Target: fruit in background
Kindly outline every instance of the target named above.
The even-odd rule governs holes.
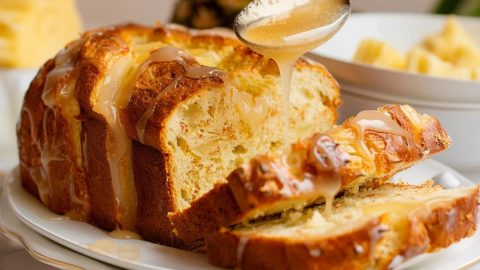
[[[441,59],[434,54],[422,48],[414,48],[408,53],[406,70],[412,72],[416,72],[422,74],[435,76],[439,77],[459,79],[470,80],[472,75],[470,69],[463,67],[456,67],[450,63]]]
[[[443,60],[449,62],[458,67],[476,68],[480,68],[480,48],[472,36],[468,34],[456,19],[451,15],[447,20],[442,31],[426,38],[420,46],[426,50],[434,54]]]
[[[362,62],[384,67],[387,67],[397,69],[404,69],[405,65],[405,56],[399,51],[386,43],[372,38],[369,38],[362,41],[358,48],[354,57],[354,61]]]
[[[75,5],[75,0],[0,0],[0,67],[16,67],[21,68],[38,67],[63,47],[68,42],[78,37],[82,29],[80,16]]]
[[[480,2],[477,0],[439,0],[437,5],[434,10],[435,13],[442,14],[456,14],[472,16],[480,16]]]
[[[172,22],[199,29],[210,28],[220,26],[232,28],[233,22],[239,11],[251,1],[247,0],[180,0],[177,4],[173,15]]]
[[[469,80],[480,81],[480,48],[473,38],[461,25],[454,16],[448,17],[442,30],[439,32],[426,37],[422,42],[408,51],[406,55],[394,48],[388,43],[371,38],[367,38],[361,41],[354,56],[354,61],[370,64],[381,67],[390,68],[439,77],[463,80]]]

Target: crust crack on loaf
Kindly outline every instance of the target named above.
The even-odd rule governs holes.
[[[18,131],[22,182],[25,188],[55,212],[90,222],[106,230],[123,229],[138,231],[144,239],[169,245],[182,246],[176,238],[167,215],[189,207],[191,202],[210,190],[217,183],[222,183],[234,168],[250,159],[256,154],[273,150],[285,143],[282,129],[281,94],[277,89],[280,73],[273,62],[253,52],[231,37],[215,32],[193,32],[179,27],[163,26],[152,28],[133,25],[125,25],[89,31],[42,67],[26,94]],[[295,66],[290,113],[290,141],[329,129],[336,121],[336,107],[340,104],[338,84],[324,68],[318,65],[299,60]]]

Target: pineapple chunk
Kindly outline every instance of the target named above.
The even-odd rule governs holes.
[[[58,51],[65,46],[66,43],[74,39],[80,34],[81,28],[81,20],[76,8],[74,0],[2,0],[0,3],[0,67],[17,67],[22,68],[37,67],[51,57]]]
[[[384,42],[374,39],[370,38],[362,41],[355,54],[354,61],[362,62],[372,64],[378,66],[387,67],[395,69],[404,69],[405,65],[405,55],[401,52],[392,47],[388,44]]]
[[[415,72],[428,75],[440,77],[457,79],[468,80],[472,79],[472,73],[470,69],[465,67],[459,67],[455,66],[448,62],[443,60],[437,56],[421,48],[415,48],[409,53],[407,57],[407,61],[406,70],[411,72]]]

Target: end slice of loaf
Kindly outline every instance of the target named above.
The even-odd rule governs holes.
[[[433,181],[428,181],[422,185],[395,184],[389,183],[363,186],[356,195],[349,195],[335,200],[333,214],[325,215],[325,206],[317,206],[303,210],[293,210],[269,219],[222,229],[208,237],[207,242],[208,255],[210,262],[218,266],[233,268],[254,269],[385,269],[420,254],[434,251],[448,246],[474,233],[476,229],[478,197],[478,187],[444,190],[439,186],[433,185]]]
[[[436,118],[416,112],[411,106],[387,105],[373,112],[369,111],[363,112],[331,130],[294,143],[291,148],[280,152],[273,152],[257,156],[228,175],[228,182],[217,186],[205,195],[192,203],[190,208],[169,215],[177,236],[191,249],[202,249],[205,237],[223,226],[229,226],[262,216],[268,215],[294,208],[302,208],[315,202],[330,200],[340,191],[346,189],[354,191],[361,185],[368,181],[382,182],[389,179],[395,173],[449,147],[450,139]],[[364,130],[355,129],[352,122],[363,121]],[[323,148],[320,159],[311,157]],[[325,164],[335,165],[328,169]],[[315,166],[323,167],[316,171]]]

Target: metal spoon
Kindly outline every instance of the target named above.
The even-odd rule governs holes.
[[[265,55],[265,51],[271,51],[275,49],[281,50],[282,54],[293,54],[288,51],[295,47],[299,48],[298,58],[302,54],[320,45],[329,39],[339,30],[346,20],[350,12],[350,0],[254,0],[245,8],[239,13],[234,22],[234,31],[238,38],[253,50]],[[273,38],[266,42],[254,40],[246,35],[248,28],[259,24],[274,24],[283,20],[286,24],[271,33],[267,32],[267,36],[280,37],[277,39]],[[295,20],[295,12],[300,10],[304,8],[301,16]],[[276,59],[275,55],[267,55],[266,56]]]

